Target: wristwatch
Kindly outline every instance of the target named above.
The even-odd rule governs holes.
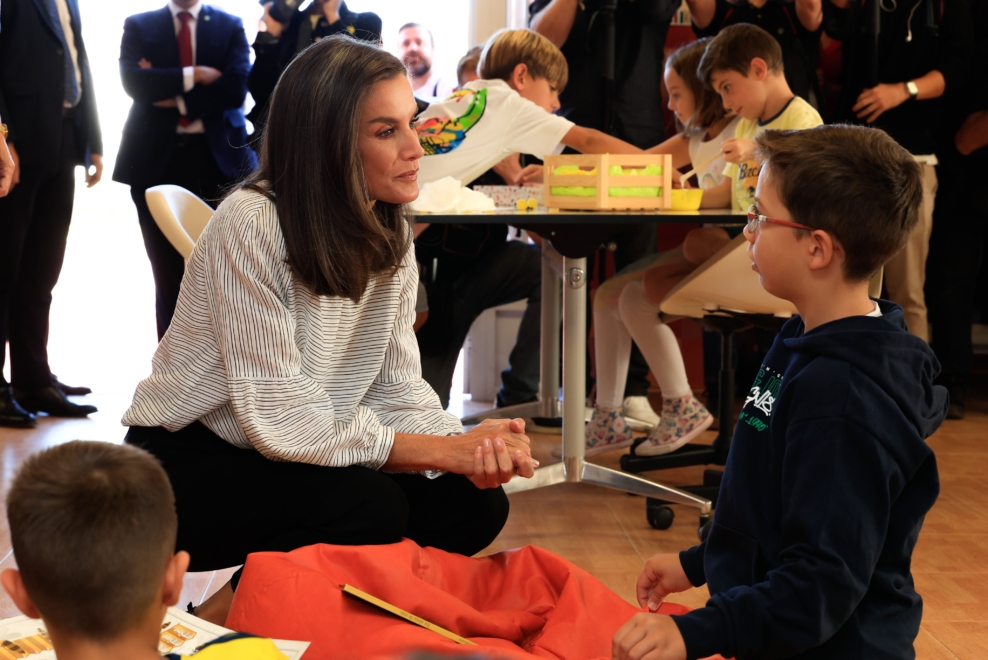
[[[2,135],[3,139],[6,140],[8,136],[9,133],[8,128],[6,124],[0,123],[0,135]]]
[[[916,100],[918,96],[919,92],[919,88],[914,81],[909,81],[905,83],[905,85],[911,101],[912,100]]]

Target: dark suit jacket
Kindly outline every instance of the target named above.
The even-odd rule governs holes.
[[[22,163],[34,165],[59,162],[62,152],[62,110],[65,97],[65,60],[62,42],[57,36],[42,0],[4,0],[0,6],[0,22],[4,26],[0,36],[0,117],[10,130],[9,140],[16,147]],[[81,32],[81,23],[76,0],[67,0],[72,19],[74,37],[82,79],[82,93],[76,114],[76,163],[88,166],[90,154],[102,154],[103,148],[89,64]]]
[[[121,48],[120,68],[124,89],[134,100],[126,124],[112,179],[136,187],[148,187],[158,183],[172,150],[179,116],[178,109],[154,107],[153,102],[183,96],[189,119],[202,119],[211,151],[221,171],[233,181],[257,166],[256,156],[247,144],[245,120],[242,108],[246,95],[246,83],[250,68],[249,49],[241,19],[205,4],[200,11],[196,26],[196,64],[222,70],[222,77],[210,85],[197,84],[190,92],[183,92],[183,77],[173,18],[168,7],[126,18]],[[152,62],[152,69],[143,69],[137,64],[142,58]]]

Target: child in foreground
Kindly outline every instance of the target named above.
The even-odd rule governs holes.
[[[167,608],[178,603],[190,557],[185,551],[175,552],[177,521],[172,490],[164,470],[150,454],[131,446],[96,442],[73,441],[41,452],[25,460],[8,496],[7,509],[14,555],[19,569],[3,570],[0,580],[18,608],[29,617],[43,619],[59,660],[107,658],[160,660],[159,637]],[[237,634],[217,639],[194,655],[205,659],[272,660],[285,659],[270,640]]]
[[[803,131],[766,131],[754,139],[761,168],[745,234],[753,267],[766,291],[793,303],[800,313],[785,325],[767,355],[739,417],[710,535],[702,544],[678,554],[650,558],[636,585],[639,603],[653,613],[665,595],[707,583],[711,596],[705,607],[680,616],[667,617],[645,612],[636,615],[614,635],[613,657],[685,660],[716,654],[738,658],[830,658],[870,660],[913,658],[923,608],[908,567],[923,521],[940,491],[935,457],[926,440],[946,417],[947,391],[932,384],[940,366],[927,344],[907,332],[902,310],[894,304],[869,298],[868,281],[904,244],[917,219],[922,196],[920,169],[912,156],[881,131],[861,127],[827,126]]]

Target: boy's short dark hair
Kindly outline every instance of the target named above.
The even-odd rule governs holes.
[[[698,67],[698,75],[707,85],[711,85],[711,74],[720,71],[735,71],[744,76],[748,76],[752,60],[758,57],[765,62],[769,71],[781,75],[784,71],[782,50],[777,40],[765,30],[752,24],[740,23],[723,28],[709,43]]]
[[[568,82],[568,65],[562,52],[547,38],[529,29],[501,29],[490,37],[483,49],[478,66],[479,77],[486,80],[498,79],[508,81],[517,65],[525,63],[532,78],[545,78],[561,92]]]
[[[844,276],[851,281],[867,280],[904,246],[911,231],[918,222],[923,193],[920,167],[912,155],[881,130],[861,126],[829,125],[798,131],[767,130],[755,137],[756,157],[763,162],[763,177],[765,172],[794,221],[830,233],[845,251]]]
[[[7,498],[7,510],[14,555],[29,597],[52,627],[96,642],[113,639],[140,622],[153,606],[168,561],[175,550],[177,523],[173,494],[167,475],[154,457],[139,448],[99,442],[74,441],[34,454],[24,462]]]

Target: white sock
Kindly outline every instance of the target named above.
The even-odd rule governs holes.
[[[638,346],[656,378],[664,399],[678,398],[689,394],[691,390],[687,377],[685,366],[676,336],[670,328],[659,320],[659,310],[645,299],[640,279],[625,285],[619,299],[618,310],[622,326]],[[598,402],[600,399],[600,360],[598,356]],[[625,357],[623,377],[627,376],[629,357]]]
[[[600,297],[604,284],[598,290],[594,305],[593,318],[596,379],[596,407],[601,410],[613,411],[622,409],[631,352],[631,337],[620,317],[618,306],[619,295]]]

